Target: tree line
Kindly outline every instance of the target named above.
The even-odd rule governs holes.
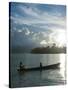
[[[66,47],[65,46],[61,47],[57,47],[56,44],[52,44],[54,45],[51,47],[50,46],[44,47],[37,47],[32,49],[31,52],[32,53],[47,54],[53,53],[51,54],[60,53],[66,53]]]

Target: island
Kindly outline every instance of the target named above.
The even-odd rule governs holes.
[[[56,54],[62,53],[66,53],[66,47],[62,46],[64,47],[57,47],[54,43],[52,47],[49,46],[45,47],[37,47],[32,49],[31,52],[31,53],[38,54],[55,54],[58,53]]]

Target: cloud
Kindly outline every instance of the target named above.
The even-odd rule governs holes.
[[[11,16],[12,17],[14,18],[12,18],[16,24],[25,24],[32,25],[40,23],[40,26],[41,27],[43,28],[48,27],[47,25],[50,25],[49,28],[50,26],[50,29],[52,25],[52,28],[55,24],[55,27],[62,26],[60,27],[65,27],[66,23],[66,18],[67,17],[63,16],[63,12],[59,12],[63,10],[64,9],[59,8],[59,11],[57,8],[60,6],[55,7],[55,10],[53,6],[51,6],[52,10],[51,11],[47,11],[47,8],[51,8],[48,6],[44,9],[41,10],[42,7],[39,8],[38,6],[40,5],[36,4],[28,4],[22,5],[24,4],[20,5],[19,3],[19,6],[17,6],[18,13],[16,10],[16,12],[12,12],[14,16],[15,17]],[[41,24],[45,24],[45,26],[42,26]],[[25,16],[22,15],[23,13],[24,15]]]
[[[55,11],[53,8],[54,12],[50,12],[45,9],[44,11],[41,11],[36,4],[36,6],[29,5],[31,6],[25,5],[26,6],[22,5],[18,5],[20,6],[17,6],[18,12],[16,11],[17,12],[12,12],[14,16],[11,16],[11,20],[12,18],[15,24],[22,24],[20,25],[25,24],[32,25],[36,24],[34,25],[39,24],[41,24],[39,26],[43,28],[48,27],[48,28],[51,27],[49,28],[54,27],[62,27],[63,28],[64,27],[65,29],[66,25],[66,16],[63,16],[63,13],[58,11]],[[42,26],[42,24],[45,24],[45,26]],[[22,15],[23,13],[24,15],[25,16]],[[20,14],[19,12],[20,10]]]
[[[19,29],[18,32],[21,33],[23,31]]]
[[[25,35],[29,35],[31,33],[28,29],[27,27],[26,30]]]
[[[20,10],[26,14],[31,16],[38,17],[38,13],[35,11],[37,10],[30,7],[25,6],[21,7],[23,6],[19,6]]]
[[[42,45],[46,45],[47,44],[46,40],[43,40],[39,43]]]
[[[66,30],[66,16],[64,16],[62,12],[57,11],[59,10],[55,11],[53,7],[54,12],[52,11],[53,12],[46,10],[48,9],[41,10],[42,7],[38,8],[37,4],[36,6],[30,5],[20,5],[16,8],[15,12],[11,12],[14,13],[10,16],[11,22],[12,33],[16,32],[16,30],[19,36],[16,36],[16,38],[14,39],[18,40],[16,39],[18,37],[19,40],[21,40],[20,43],[22,40],[22,43],[27,41],[29,42],[30,40],[30,44],[32,42],[34,42],[41,45],[45,45],[46,43],[48,44],[54,42],[55,42],[55,40],[57,36],[57,34],[60,34],[64,32],[61,32]]]
[[[38,15],[38,17],[34,18],[30,18],[26,17],[28,18],[23,17],[17,18],[19,17],[13,17],[11,18],[15,24],[22,25],[23,24],[32,25],[37,27],[44,28],[44,29],[47,28],[52,29],[50,28],[55,28],[59,27],[60,28],[64,28],[65,30],[66,26],[66,19],[64,17],[60,17],[56,15],[57,16],[47,15],[49,14],[44,15],[46,14],[40,14],[42,15]],[[33,15],[34,15],[34,14],[33,13]],[[60,19],[59,20],[59,18],[60,18]]]

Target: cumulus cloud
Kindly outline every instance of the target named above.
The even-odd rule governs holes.
[[[46,45],[48,43],[44,40],[43,40],[39,43],[42,45]]]
[[[26,30],[25,35],[29,35],[31,33],[26,27]]]

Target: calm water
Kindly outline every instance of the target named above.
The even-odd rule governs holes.
[[[10,62],[12,63],[10,64],[11,70],[11,87],[24,87],[37,86],[41,86],[45,85],[43,86],[54,85],[58,85],[65,84],[66,79],[65,78],[65,54],[12,54],[11,57]],[[42,72],[38,71],[33,71],[20,74],[19,73],[17,70],[17,69],[19,66],[20,61],[22,61],[23,64],[27,67],[34,67],[39,66],[40,61],[42,62],[43,66],[57,63],[58,62],[62,63],[60,65],[60,69],[52,70],[43,70]]]

